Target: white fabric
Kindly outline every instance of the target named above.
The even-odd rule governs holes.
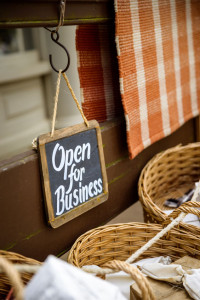
[[[195,189],[197,189],[199,187],[200,183],[200,181],[196,182],[195,183]],[[194,201],[200,201],[200,194],[199,192],[197,199]]]
[[[200,269],[193,269],[189,271],[186,272],[188,273],[184,275],[183,280],[183,285],[187,291],[188,293],[191,297],[192,298],[196,300],[200,300]]]
[[[183,220],[183,222],[200,227],[200,222],[198,216],[197,216],[193,214],[189,213],[190,214],[187,214]],[[164,214],[165,213],[168,215],[174,211],[172,210],[164,210]],[[198,209],[197,207],[196,209]]]
[[[148,276],[154,279],[169,282],[175,284],[183,284],[184,287],[192,299],[199,300],[200,300],[200,269],[193,269],[186,271],[184,271],[181,265],[175,264],[168,265],[164,265],[160,263],[146,263],[148,264],[144,264],[141,268],[143,273]]]
[[[199,227],[200,227],[200,221],[198,217],[198,216],[188,213],[190,214],[187,214],[183,220],[183,222]],[[168,215],[172,213],[173,211],[173,209],[169,210],[164,210],[164,214],[165,213]],[[199,186],[200,182],[195,182],[195,191]],[[200,193],[199,193],[196,199],[195,200],[195,201],[200,202]],[[195,208],[198,209],[200,208]]]
[[[185,272],[182,267],[183,266],[178,265],[178,264],[164,265],[161,263],[147,263],[142,266],[141,269],[144,274],[154,279],[158,280],[165,281],[175,284],[181,284],[182,282],[182,278]]]
[[[134,282],[130,275],[122,271],[115,273],[106,275],[106,281],[107,281],[119,287],[120,290],[126,299],[130,299],[130,287],[133,283]],[[139,266],[141,267],[144,263],[145,264],[149,262],[153,263],[157,262],[161,262],[164,264],[170,264],[171,262],[170,256],[166,257],[161,256],[159,257],[143,259],[135,263],[134,263],[130,265]]]
[[[122,271],[112,274],[106,275],[106,281],[102,280],[75,267],[53,256],[49,256],[43,265],[27,285],[25,289],[25,300],[62,300],[66,299],[71,300],[122,300],[129,299],[130,295],[130,286],[134,282],[130,276]],[[182,284],[192,299],[200,300],[200,269],[195,269],[184,271],[180,265],[174,264],[168,265],[172,262],[169,257],[159,257],[155,258],[145,259],[131,265],[139,266],[144,274],[152,278],[176,284]]]
[[[63,261],[53,256],[49,256],[39,270],[34,276],[28,284],[25,289],[25,300],[66,300],[125,300],[124,296],[121,293],[117,287],[103,280],[85,272]]]
[[[130,275],[122,271],[111,274],[107,274],[106,277],[106,281],[107,281],[113,284],[118,287],[125,298],[128,299],[130,298],[130,287],[133,283],[134,282]],[[157,262],[161,262],[164,264],[169,264],[171,263],[171,259],[169,256],[165,257],[161,256],[159,257],[143,259],[135,263],[134,263],[130,265],[137,266],[141,266],[146,263],[150,262],[153,263]],[[99,267],[95,265],[91,265],[87,266],[87,265],[82,267],[83,270],[89,270],[93,269],[95,271],[96,269],[97,271]]]

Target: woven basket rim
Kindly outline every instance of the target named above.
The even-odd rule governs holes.
[[[10,262],[14,264],[22,264],[35,265],[39,265],[43,264],[41,262],[29,257],[27,257],[23,255],[18,253],[5,250],[0,250],[0,257],[7,259]],[[6,297],[11,288],[11,283],[6,274],[1,274],[0,283],[0,299],[5,299],[1,297]],[[32,278],[33,274],[26,272],[24,272],[20,274],[20,276],[24,284],[27,284],[31,278]]]
[[[79,251],[81,251],[81,247],[91,239],[95,238],[95,236],[99,236],[100,235],[104,236],[108,233],[119,231],[123,231],[126,232],[128,228],[130,230],[131,228],[134,232],[136,234],[142,230],[148,230],[149,233],[155,232],[155,235],[163,229],[163,227],[161,224],[151,223],[133,222],[130,222],[126,223],[122,223],[110,224],[98,227],[90,230],[84,233],[80,236],[77,239],[72,246],[69,252],[68,256],[67,261],[72,264],[77,260],[75,256],[79,254]],[[194,244],[198,243],[200,248],[200,241],[199,237],[190,232],[191,233],[189,233],[185,230],[181,228],[172,228],[168,234],[164,239],[169,240],[170,240],[170,236],[181,236],[181,239],[186,238],[189,242]],[[75,264],[77,267],[81,267],[77,264]],[[110,246],[110,249],[112,249],[112,246]],[[97,245],[94,246],[97,247]]]
[[[171,153],[184,151],[185,149],[196,148],[200,148],[200,142],[195,142],[197,143],[190,143],[186,145],[179,144],[173,147],[167,149],[158,153],[150,159],[146,165],[144,167],[141,172],[138,183],[138,191],[139,199],[144,209],[148,207],[152,214],[152,217],[156,215],[158,215],[162,220],[163,223],[168,216],[159,206],[155,204],[151,198],[146,190],[146,188],[143,183],[148,175],[149,170],[151,169],[152,165],[158,162],[164,157]],[[190,226],[194,230],[198,228],[197,226],[191,224],[187,225],[186,223],[180,221],[180,225],[186,228],[186,227]],[[148,204],[143,202],[146,197],[148,200]]]

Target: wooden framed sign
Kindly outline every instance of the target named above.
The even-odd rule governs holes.
[[[85,124],[81,124],[55,131],[54,136],[50,137],[50,133],[42,135],[38,137],[38,148],[40,155],[46,208],[48,217],[49,224],[54,228],[58,227],[83,213],[107,200],[108,196],[108,186],[101,136],[100,128],[97,121],[89,121],[89,128]]]

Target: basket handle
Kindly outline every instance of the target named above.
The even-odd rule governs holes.
[[[164,222],[163,221],[163,225],[167,225],[167,224],[171,223],[171,219],[173,218],[174,219],[182,212],[186,213],[184,214],[188,214],[190,213],[196,215],[200,218],[200,210],[195,208],[200,208],[200,202],[193,201],[189,201],[184,203],[180,206],[178,208],[174,209],[172,213],[168,215]]]
[[[0,257],[0,267],[2,270],[7,276],[10,281],[13,288],[13,290],[15,297],[16,300],[22,300],[24,299],[23,295],[23,291],[24,287],[23,283],[17,270],[13,267],[12,263],[9,262],[6,258],[2,257]]]
[[[140,289],[142,294],[142,299],[145,300],[155,300],[155,298],[151,287],[147,279],[141,272],[138,268],[135,267],[130,265],[130,264],[123,261],[115,260],[108,262],[101,267],[104,267],[109,268],[114,270],[115,271],[123,271],[131,275],[131,276],[135,281]]]

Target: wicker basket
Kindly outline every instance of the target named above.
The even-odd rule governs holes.
[[[108,267],[109,263],[115,262],[115,260],[124,262],[127,259],[164,228],[159,224],[128,223],[124,224],[107,225],[88,231],[77,239],[70,251],[68,258],[68,262],[80,268],[86,265],[96,265],[102,267]],[[161,238],[140,256],[139,259],[153,257],[169,255],[174,260],[186,255],[188,255],[200,259],[200,238],[194,235],[179,229],[172,229],[168,234]],[[142,299],[155,299],[153,295],[150,298],[150,293],[152,294],[151,288],[146,292],[140,287],[142,294]],[[136,281],[138,285],[144,282],[144,277]]]
[[[42,263],[38,261],[31,258],[26,257],[22,255],[12,252],[1,250],[0,251],[0,257],[4,257],[5,258],[10,262],[14,264],[20,264],[37,265]],[[5,296],[7,296],[11,288],[11,284],[9,278],[8,280],[7,276],[2,273],[0,277],[0,299],[5,299]],[[32,273],[26,273],[26,272],[20,274],[22,280],[25,285],[27,284],[33,275]]]
[[[141,173],[138,186],[139,198],[142,204],[144,212],[144,218],[146,222],[155,223],[162,223],[166,220],[167,214],[163,211],[169,209],[163,205],[166,199],[179,197],[186,193],[189,189],[194,187],[194,183],[200,179],[200,143],[193,143],[186,146],[179,145],[158,154],[150,160]],[[181,222],[180,225],[184,227],[184,229],[190,230],[195,234],[200,234],[200,229],[199,227]]]
[[[80,236],[73,245],[69,253],[68,262],[80,268],[86,265],[97,265],[101,267],[106,263],[112,260],[119,260],[124,261],[132,255],[135,251],[139,249],[164,228],[159,224],[149,224],[133,222],[131,223],[126,223],[102,226],[91,230]],[[200,238],[183,230],[177,229],[172,229],[167,235],[163,237],[139,257],[139,259],[150,257],[156,257],[162,255],[169,255],[174,260],[175,260],[186,255],[200,259]]]

